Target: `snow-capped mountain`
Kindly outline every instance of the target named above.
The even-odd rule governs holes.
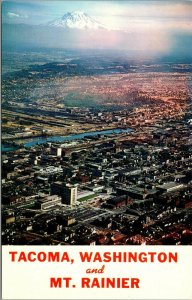
[[[79,11],[75,11],[73,12],[69,12],[64,15],[62,15],[64,16],[53,21],[48,23],[49,26],[53,27],[57,27],[75,29],[107,29],[107,27],[98,22],[83,12]]]

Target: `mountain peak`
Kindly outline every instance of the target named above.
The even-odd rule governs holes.
[[[89,16],[85,13],[81,11],[72,11],[74,12],[69,12],[65,14],[60,18],[48,23],[49,26],[54,27],[68,28],[75,29],[107,29],[105,26],[100,23]]]

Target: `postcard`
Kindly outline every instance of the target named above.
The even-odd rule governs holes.
[[[123,1],[3,0],[2,5],[2,105],[1,139],[2,171],[1,213],[2,267],[2,299],[192,299],[192,255],[191,142],[190,135],[191,131],[192,9],[192,1],[150,0]]]

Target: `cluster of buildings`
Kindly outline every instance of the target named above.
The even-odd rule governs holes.
[[[191,144],[189,135],[191,115],[189,111],[176,118],[165,118],[152,124],[146,124],[127,134],[113,134],[105,140],[102,135],[87,138],[67,147],[61,143],[46,143],[28,148],[23,148],[10,152],[3,153],[2,158],[2,244],[38,244],[53,245],[57,244],[84,245],[117,245],[134,244],[169,245],[192,244],[192,226],[191,169]],[[148,110],[135,112],[142,117]]]

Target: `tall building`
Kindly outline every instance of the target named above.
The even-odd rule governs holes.
[[[62,155],[62,148],[58,147],[51,147],[50,152],[51,150],[51,154],[57,156],[57,157],[61,157]]]
[[[51,186],[51,195],[57,195],[61,196],[61,201],[64,205],[65,204],[73,206],[76,204],[77,196],[77,187],[73,185],[58,181],[58,182],[53,183]]]

